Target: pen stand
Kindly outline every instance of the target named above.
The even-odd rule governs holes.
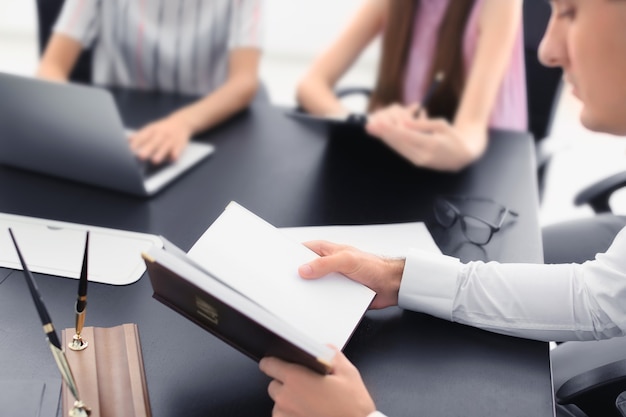
[[[109,328],[85,327],[81,334],[90,343],[86,349],[79,351],[65,349],[66,356],[74,375],[81,398],[92,409],[90,417],[150,417],[151,413],[138,330],[136,324],[124,324],[119,326]],[[75,399],[65,384],[62,390],[63,417],[67,417]],[[62,345],[67,346],[71,342],[76,329],[63,329],[62,336]]]

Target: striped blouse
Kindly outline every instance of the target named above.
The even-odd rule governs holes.
[[[420,102],[430,80],[426,80],[437,45],[437,35],[439,27],[442,22],[450,0],[421,0],[415,21],[412,48],[409,54],[405,82],[404,97],[406,104]],[[523,30],[520,25],[514,44],[510,60],[494,104],[489,124],[490,127],[497,128],[520,130],[527,130],[527,113],[526,80],[523,41]],[[470,68],[473,62],[479,37],[479,23],[480,11],[484,0],[476,0],[467,22],[463,42],[463,53],[466,70]]]
[[[230,50],[243,47],[260,48],[263,27],[262,18],[262,0],[66,0],[54,30],[78,41],[86,48],[93,47],[93,82],[97,84],[202,95],[210,93],[224,83],[228,74],[228,56]]]

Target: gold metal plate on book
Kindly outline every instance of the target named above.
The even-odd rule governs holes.
[[[210,304],[206,301],[198,296],[196,296],[196,305],[198,314],[212,323],[219,326],[219,315],[217,309]]]

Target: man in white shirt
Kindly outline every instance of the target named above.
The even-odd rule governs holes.
[[[623,336],[626,332],[626,230],[622,230],[606,252],[583,264],[563,264],[541,265],[472,262],[465,264],[454,258],[411,251],[406,259],[384,259],[346,246],[317,241],[306,244],[322,257],[301,267],[298,271],[303,278],[316,279],[336,270],[378,292],[371,308],[382,308],[394,305],[500,333],[542,340],[587,340]],[[562,67],[574,93],[584,103],[580,119],[589,129],[626,136],[626,1],[604,0],[551,0],[552,16],[540,50],[540,58],[545,65]],[[262,359],[260,369],[274,379],[268,387],[269,396],[275,401],[274,416],[349,416],[362,417],[378,415],[358,372],[339,351],[335,359],[333,373],[323,378],[302,367],[272,358]]]

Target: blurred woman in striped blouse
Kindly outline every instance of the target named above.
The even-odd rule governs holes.
[[[195,95],[200,97],[197,101],[143,127],[129,138],[131,147],[139,158],[158,162],[177,159],[192,136],[216,125],[247,106],[255,95],[259,84],[258,71],[261,52],[262,18],[262,0],[71,0],[66,0],[38,69],[38,77],[66,82],[83,48],[93,48],[92,79],[94,84]]]

